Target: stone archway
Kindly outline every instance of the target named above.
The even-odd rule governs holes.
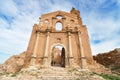
[[[65,67],[65,47],[61,44],[57,44],[52,46],[51,55],[51,66],[64,67]]]

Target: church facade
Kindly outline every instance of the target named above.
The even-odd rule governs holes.
[[[49,67],[53,66],[66,67],[64,68],[71,67],[78,67],[82,69],[90,68],[88,67],[91,65],[93,65],[94,61],[92,55],[89,39],[89,38],[86,26],[82,24],[82,20],[80,17],[80,12],[74,8],[72,8],[70,12],[70,13],[62,11],[58,11],[45,14],[44,14],[40,17],[40,21],[39,24],[35,24],[32,31],[31,36],[27,50],[25,54],[25,58],[24,65],[27,67],[31,66],[38,67]]]

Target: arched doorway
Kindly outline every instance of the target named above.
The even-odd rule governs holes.
[[[56,45],[52,48],[51,57],[52,55],[51,59],[52,57],[51,62],[51,66],[64,67],[65,67],[65,48],[61,45]]]

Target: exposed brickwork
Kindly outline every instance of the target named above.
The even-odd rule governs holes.
[[[53,54],[52,56],[53,51],[54,53],[53,48],[58,45],[63,47],[64,49],[64,51],[58,51],[65,54],[61,60],[60,57],[56,56],[59,60],[55,60],[59,62],[60,61],[62,67],[63,66],[66,68],[71,67],[75,67],[81,69],[92,69],[92,70],[96,68],[98,71],[99,69],[97,68],[100,68],[98,64],[97,65],[93,59],[90,46],[88,33],[87,30],[86,26],[82,24],[82,21],[80,15],[80,11],[76,10],[74,9],[76,8],[71,8],[73,9],[69,12],[71,13],[60,11],[52,12],[47,14],[43,14],[40,18],[40,20],[39,24],[35,24],[32,31],[31,36],[27,50],[23,53],[24,55],[23,59],[22,60],[21,55],[17,55],[19,56],[21,61],[19,62],[23,61],[21,65],[21,63],[17,63],[17,66],[20,65],[20,69],[23,68],[28,68],[32,66],[33,68],[33,66],[37,68],[45,67],[49,67],[53,66],[51,65]],[[8,59],[7,63],[9,64],[15,63],[19,61],[19,59],[14,56],[15,57],[10,58],[11,63],[10,63]],[[62,30],[56,30],[56,25],[58,22],[62,24],[61,29]],[[14,69],[13,71],[15,71]]]

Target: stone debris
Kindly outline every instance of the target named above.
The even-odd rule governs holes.
[[[52,68],[45,69],[41,69],[37,70],[39,69],[33,69],[35,68],[31,69],[32,68],[23,69],[19,72],[15,73],[11,73],[7,74],[8,73],[0,74],[0,80],[104,80],[102,77],[92,73],[92,72],[86,69],[87,70],[83,69],[84,70],[80,69],[70,68],[65,69],[67,68],[55,67],[50,67]]]
[[[120,75],[120,48],[117,48],[113,50],[105,53],[101,53],[96,55],[97,56],[93,56],[94,60],[96,60],[96,62],[101,64],[107,68],[111,69],[112,73],[114,73]]]

